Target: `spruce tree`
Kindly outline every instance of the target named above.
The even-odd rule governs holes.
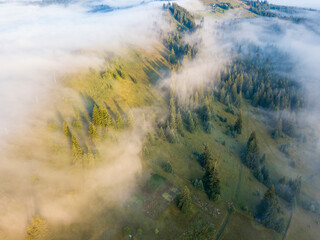
[[[102,124],[101,117],[99,109],[97,105],[94,105],[92,116],[92,121],[95,126],[101,126]]]
[[[206,171],[204,177],[203,175],[203,180],[204,188],[209,198],[209,199],[214,201],[218,199],[219,198],[221,189],[220,184],[220,180],[218,175],[218,171],[216,165],[217,164],[211,163],[206,165]]]
[[[179,208],[186,214],[190,213],[192,209],[192,202],[191,195],[190,191],[187,186],[185,186],[180,198],[178,205]]]
[[[242,130],[242,116],[241,111],[237,119],[233,128],[234,128],[235,133],[240,134],[241,134]]]
[[[193,117],[190,111],[188,111],[188,115],[187,119],[188,125],[188,129],[191,133],[195,131],[195,125],[193,119]]]
[[[212,154],[207,144],[205,144],[204,149],[204,150],[201,157],[202,157],[201,162],[202,166],[206,168],[207,167],[208,167],[212,166],[213,158]]]
[[[105,109],[101,109],[100,111],[101,125],[105,127],[109,127],[111,124],[111,118],[107,110]]]
[[[265,192],[264,197],[258,207],[258,214],[261,219],[262,222],[266,227],[271,228],[277,231],[278,232],[282,232],[284,228],[284,225],[283,218],[278,218],[280,210],[279,211],[280,207],[278,201],[276,197],[274,186],[273,185]]]
[[[253,170],[255,170],[259,165],[259,160],[260,156],[259,149],[256,137],[256,135],[255,131],[253,131],[250,136],[247,143],[246,153],[245,158],[244,160],[247,167]]]
[[[180,111],[179,110],[176,118],[177,129],[180,134],[184,133],[183,132],[183,122]]]

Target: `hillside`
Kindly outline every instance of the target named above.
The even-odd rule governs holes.
[[[15,159],[8,169],[21,166],[14,182],[9,173],[1,176],[3,182],[13,182],[2,191],[14,199],[0,198],[8,207],[0,211],[11,222],[17,221],[12,216],[22,216],[15,228],[0,228],[0,239],[75,239],[79,240],[128,239],[224,239],[317,239],[320,234],[319,179],[316,138],[313,127],[301,123],[299,116],[307,109],[308,101],[305,88],[293,78],[295,66],[284,50],[277,47],[234,38],[228,31],[243,31],[237,21],[254,18],[258,16],[244,1],[232,0],[203,0],[203,7],[192,12],[175,3],[165,3],[161,11],[169,26],[154,25],[160,40],[145,48],[134,44],[124,45],[119,53],[102,51],[104,61],[101,65],[63,74],[51,88],[47,100],[36,105],[26,129],[20,130],[10,137],[10,143],[2,153],[4,158]],[[211,49],[211,39],[207,39],[203,31],[213,28],[215,46]],[[21,212],[25,205],[27,210],[26,218]],[[289,22],[297,19],[281,19]],[[20,189],[14,193],[13,188]]]

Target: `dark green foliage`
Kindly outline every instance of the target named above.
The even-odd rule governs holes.
[[[192,202],[191,195],[190,191],[187,186],[185,186],[179,200],[178,206],[185,214],[189,214],[191,212],[192,208]]]
[[[205,105],[200,108],[198,112],[199,112],[199,115],[203,123],[205,124],[211,120],[212,114],[208,101],[206,101]]]
[[[194,31],[196,27],[195,21],[193,16],[185,9],[179,6],[178,4],[174,3],[169,7],[169,9],[175,19],[182,25],[186,28],[191,31]]]
[[[205,168],[209,165],[212,165],[213,161],[214,160],[211,152],[207,144],[206,145],[205,143],[203,152],[199,157],[199,159],[198,159],[201,166]]]
[[[205,132],[208,132],[206,133],[211,134],[214,128],[213,124],[210,122],[206,123],[206,125],[204,127]]]
[[[271,181],[268,169],[262,164],[264,164],[266,160],[266,156],[264,153],[262,157],[260,157],[260,154],[257,140],[255,132],[252,132],[248,140],[244,157],[243,156],[243,161],[246,166],[250,169],[255,177],[266,186],[270,186],[271,185]]]
[[[242,130],[242,117],[241,113],[240,113],[233,127],[234,132],[237,134],[241,134]]]
[[[194,187],[199,190],[204,191],[204,187],[203,182],[200,178],[200,180],[196,179],[193,183]]]
[[[282,198],[288,202],[292,202],[294,198],[298,198],[301,190],[301,177],[299,177],[296,179],[291,179],[288,181],[286,181],[285,176],[278,181],[278,182],[275,187],[276,191],[277,194]]]
[[[187,125],[188,129],[191,133],[195,131],[195,125],[191,111],[188,111],[187,118]]]
[[[279,110],[296,111],[302,108],[306,105],[306,100],[304,96],[304,91],[298,83],[283,73],[287,73],[292,72],[292,63],[288,61],[288,57],[275,47],[268,46],[268,49],[261,49],[253,44],[246,47],[246,52],[240,50],[239,54],[231,64],[227,65],[225,69],[218,74],[217,79],[219,86],[219,92],[217,93],[219,101],[227,105],[229,104],[238,105],[242,95],[251,101],[252,105],[270,109],[278,111]],[[292,131],[290,124],[283,124],[289,133]],[[281,66],[278,62],[282,62]]]
[[[217,3],[216,6],[221,8],[225,10],[227,10],[231,8],[232,9],[233,9],[232,5],[230,3],[226,3],[220,2],[222,3]]]
[[[214,201],[218,199],[220,195],[221,189],[220,184],[220,180],[218,175],[218,171],[216,165],[216,160],[215,162],[211,160],[212,161],[207,162],[205,166],[205,173],[203,177],[203,182],[204,188],[209,198],[209,199]],[[211,159],[211,158],[210,154],[209,156],[203,158]]]
[[[280,212],[280,206],[276,197],[275,192],[274,186],[272,185],[267,191],[264,196],[264,197],[258,206],[257,210],[258,214],[258,216],[263,224],[265,226],[269,228],[273,229],[278,232],[282,232],[284,229],[284,222],[283,218],[279,218]]]
[[[259,162],[260,156],[259,149],[256,137],[256,133],[254,132],[252,132],[248,140],[245,154],[244,161],[245,165],[252,170],[254,170],[258,168],[259,166]]]
[[[181,62],[185,55],[186,56],[190,59],[193,59],[196,55],[198,51],[197,46],[197,44],[191,45],[187,43],[182,40],[182,35],[179,33],[173,32],[168,34],[168,36],[164,41],[164,45],[169,49],[170,53],[168,57],[168,61],[173,65],[180,64],[180,60]]]
[[[290,152],[289,147],[290,149],[290,143],[285,143],[287,144],[282,144],[279,148],[279,150],[283,153],[288,157],[290,157]]]
[[[266,1],[261,1],[245,0],[246,3],[249,7],[249,11],[261,16],[272,17],[277,17],[284,20],[288,20],[297,23],[303,22],[306,19],[302,17],[298,17],[292,16],[294,15],[288,16],[291,14],[296,13],[294,7],[289,7],[277,5],[270,4]],[[271,10],[277,10],[277,13],[270,11]],[[283,12],[286,14],[281,14],[281,12]]]
[[[170,161],[165,161],[167,162],[163,162],[161,165],[162,169],[166,172],[169,173],[173,173],[172,165]]]

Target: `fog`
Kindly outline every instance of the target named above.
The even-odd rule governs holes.
[[[263,18],[249,20],[239,23],[236,29],[231,31],[232,38],[241,43],[248,42],[264,48],[268,49],[268,46],[274,46],[284,53],[288,55],[289,59],[294,65],[290,78],[298,82],[307,90],[307,94],[309,105],[306,112],[301,113],[304,122],[309,121],[308,124],[313,127],[314,131],[318,131],[318,136],[320,136],[319,129],[320,106],[317,97],[320,90],[320,68],[319,70],[320,57],[318,53],[320,50],[320,44],[319,25],[316,29],[310,28],[304,24],[297,24],[287,21],[277,19]],[[312,14],[313,19],[319,19],[320,13],[318,12]],[[277,67],[281,68],[284,63],[279,62]],[[278,56],[274,56],[276,60]]]
[[[75,72],[80,69],[99,68],[105,63],[105,56],[112,54],[121,54],[133,46],[147,50],[159,42],[158,25],[166,26],[161,13],[162,3],[157,2],[123,1],[68,1],[68,4],[39,4],[31,1],[3,1],[0,6],[0,105],[1,109],[0,122],[0,206],[0,239],[23,239],[27,225],[35,214],[39,213],[53,226],[61,224],[69,224],[84,217],[83,213],[90,202],[95,203],[98,192],[105,205],[123,202],[134,189],[136,178],[141,171],[141,150],[145,132],[148,128],[145,121],[139,120],[140,112],[136,118],[135,127],[121,134],[115,134],[111,141],[104,143],[110,147],[106,149],[98,145],[103,160],[99,167],[86,172],[64,168],[56,164],[50,165],[50,161],[59,162],[59,158],[48,152],[48,146],[55,142],[61,143],[61,136],[57,135],[50,136],[46,133],[48,119],[54,117],[56,110],[53,105],[64,92],[69,91],[61,85],[59,79],[66,74]],[[95,6],[103,4],[109,5],[112,11],[96,11]]]
[[[146,4],[126,9],[121,9],[106,13],[90,13],[90,9],[86,4],[58,5],[51,5],[42,7],[38,5],[25,5],[18,3],[2,3],[0,11],[0,47],[0,63],[1,67],[0,80],[0,101],[2,112],[0,119],[0,137],[19,125],[27,112],[32,106],[41,100],[45,93],[61,74],[83,67],[96,66],[103,63],[103,58],[106,51],[116,51],[123,45],[134,44],[144,48],[150,47],[157,38],[153,26],[155,20],[161,25],[161,16],[159,19],[159,4]],[[116,1],[118,5],[125,5],[126,1]],[[115,6],[115,1],[105,1],[111,3]]]
[[[310,8],[319,9],[320,11],[320,2],[316,0],[270,0],[267,2],[278,5],[293,6],[305,8]]]
[[[104,1],[66,1],[61,4],[41,4],[36,1],[1,1],[0,10],[0,106],[2,111],[0,118],[0,204],[6,207],[0,208],[0,240],[2,232],[10,239],[22,239],[25,233],[26,226],[35,213],[41,213],[52,225],[69,224],[82,217],[82,213],[98,192],[106,205],[124,201],[134,190],[136,179],[142,169],[140,158],[145,133],[151,127],[143,120],[137,117],[134,129],[116,135],[109,141],[105,143],[109,148],[98,146],[104,161],[100,167],[85,172],[49,166],[45,161],[51,158],[42,144],[52,141],[59,141],[59,135],[48,139],[42,131],[46,126],[48,116],[52,116],[51,100],[56,98],[58,92],[66,90],[59,84],[59,78],[64,75],[85,68],[103,66],[106,54],[119,53],[133,45],[149,50],[160,41],[156,26],[165,26],[161,11],[162,2],[146,1],[142,2],[138,0],[130,1],[102,0]],[[181,99],[187,99],[199,85],[213,86],[216,73],[233,57],[231,49],[240,43],[251,43],[266,48],[271,44],[288,54],[294,63],[293,78],[301,83],[307,90],[310,101],[309,107],[300,116],[320,137],[320,105],[317,99],[320,88],[320,46],[319,25],[298,24],[274,18],[262,18],[233,21],[205,17],[204,26],[193,34],[185,33],[185,39],[193,43],[200,42],[198,57],[192,61],[185,60],[181,69],[159,83],[159,88],[173,86]],[[181,1],[177,2],[191,11],[201,11],[206,8],[198,1]],[[320,17],[318,12],[306,12],[298,13],[307,16],[310,21],[317,22]],[[320,8],[316,1],[303,1],[303,7]],[[291,0],[289,4],[297,5],[301,2]],[[135,116],[142,116],[140,111]],[[318,159],[311,159],[318,164]],[[41,128],[34,130],[35,125]],[[271,1],[277,4],[281,1]],[[219,28],[223,23],[224,29]]]

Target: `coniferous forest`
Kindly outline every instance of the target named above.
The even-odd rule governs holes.
[[[4,69],[0,73],[0,102],[3,114],[0,118],[0,240],[34,240],[177,239],[181,240],[272,239],[319,239],[320,209],[319,122],[320,116],[317,98],[320,88],[319,69],[320,59],[317,52],[320,46],[319,11],[317,5],[281,6],[273,1],[229,0],[154,1],[133,2],[121,1],[64,1],[21,3],[3,2],[1,12],[0,41],[5,48],[0,48],[0,62]]]

